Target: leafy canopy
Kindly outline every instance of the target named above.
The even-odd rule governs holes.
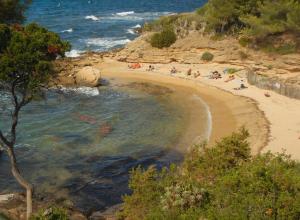
[[[64,56],[64,53],[70,49],[69,43],[62,41],[58,35],[34,23],[24,27],[16,25],[14,26],[0,25],[0,37],[1,41],[0,46],[0,81],[5,84],[15,83],[15,86],[22,92],[28,91],[32,95],[38,91],[41,84],[46,84],[53,73],[52,68],[51,61],[55,60],[58,56]]]
[[[26,0],[22,1],[18,0],[1,0],[0,3],[0,23],[5,23],[9,24],[14,23],[21,23],[24,19],[24,13],[28,6],[31,2],[31,0]]]

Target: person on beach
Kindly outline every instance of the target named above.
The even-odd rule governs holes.
[[[212,79],[218,79],[222,78],[221,74],[217,71],[213,71],[215,72],[212,72],[209,78]]]
[[[177,69],[173,66],[171,70],[170,71],[171,74],[176,74],[177,73]]]
[[[195,74],[194,72],[194,78],[199,78],[197,77],[201,76],[201,74],[198,70]]]
[[[187,72],[187,76],[190,76],[192,73],[192,69],[190,68]]]
[[[226,83],[234,80],[235,78],[236,77],[232,74],[231,76],[230,74],[227,80],[225,80]]]
[[[149,65],[148,69],[146,70],[149,71],[154,71],[155,67],[153,65]]]
[[[240,90],[249,88],[245,86],[244,81],[242,78],[239,82],[240,86],[239,84],[239,87],[233,89],[235,90]]]

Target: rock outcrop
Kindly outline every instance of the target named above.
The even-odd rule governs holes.
[[[75,79],[76,85],[80,86],[84,86],[95,87],[100,85],[101,78],[101,74],[99,70],[95,68],[90,66],[85,66],[87,67],[84,67],[77,72],[75,74]]]

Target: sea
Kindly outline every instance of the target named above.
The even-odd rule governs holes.
[[[68,41],[72,44],[72,50],[66,55],[70,57],[75,57],[86,51],[96,51],[101,52],[121,47],[134,39],[138,36],[134,31],[135,28],[139,28],[145,23],[166,15],[192,11],[202,6],[207,0],[34,0],[26,15],[27,19],[26,23],[35,22],[40,24],[57,33],[64,39]]]
[[[15,150],[22,173],[35,187],[35,197],[46,203],[50,203],[54,201],[72,201],[75,207],[88,215],[94,211],[103,210],[122,202],[122,195],[131,193],[128,184],[130,170],[138,166],[145,168],[153,164],[159,169],[172,163],[180,163],[183,159],[183,153],[192,143],[195,137],[205,141],[209,136],[211,121],[208,108],[200,97],[196,98],[194,94],[162,85],[108,78],[109,83],[98,88],[64,88],[60,90],[50,90],[45,93],[44,99],[34,100],[22,109],[18,126],[17,143]],[[112,1],[104,0],[67,0],[63,1],[55,0],[40,0],[33,2],[27,13],[27,22],[36,22],[60,34],[62,38],[71,42],[73,47],[68,56],[76,56],[85,51],[104,51],[123,46],[138,36],[132,30],[141,26],[146,22],[167,14],[192,11],[204,2],[193,0],[116,0]],[[0,194],[23,191],[10,172],[9,159],[6,154],[0,154]],[[12,106],[12,99],[9,93],[0,90],[0,128],[5,135],[10,127]],[[191,104],[199,120],[192,122],[198,125],[195,134],[189,134],[191,114],[187,109]],[[183,96],[187,103],[183,102]]]

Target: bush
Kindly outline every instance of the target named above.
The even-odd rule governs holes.
[[[256,156],[251,156],[249,143],[247,141],[249,134],[244,128],[216,143],[214,147],[208,147],[204,145],[196,146],[187,154],[182,165],[178,166],[172,166],[159,171],[153,167],[145,170],[138,168],[132,171],[129,185],[133,193],[124,197],[123,211],[119,215],[125,219],[137,220],[147,219],[151,220],[214,219],[300,219],[300,164],[292,160],[286,154],[274,154],[268,153]]]
[[[241,60],[244,60],[248,58],[249,57],[248,54],[244,53],[246,52],[240,51],[239,50],[239,55]]]
[[[171,29],[166,29],[159,33],[155,33],[151,38],[150,42],[152,47],[161,48],[169,47],[174,43],[175,43],[177,38],[175,32]]]
[[[43,210],[41,210],[38,214],[33,216],[31,219],[32,220],[69,220],[67,213],[67,211],[65,209],[56,207],[50,207],[50,208]]]
[[[211,61],[212,61],[214,57],[214,55],[213,54],[209,52],[205,52],[204,54],[203,52],[201,59],[204,61],[208,61],[206,62]]]

